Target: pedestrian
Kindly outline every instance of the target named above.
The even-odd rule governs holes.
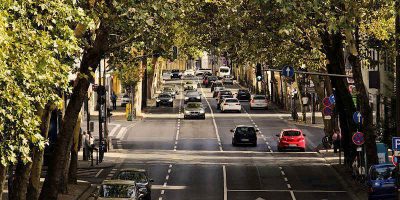
[[[83,151],[83,160],[85,161],[89,159],[88,157],[89,149],[89,142],[88,137],[89,137],[87,133],[85,132],[87,131],[83,131],[81,143],[82,143]]]
[[[113,110],[116,110],[117,105],[116,107],[116,105],[117,97],[115,93],[113,92],[112,91],[111,99],[113,106]]]
[[[335,130],[333,135],[332,138],[334,149],[334,153],[337,153],[337,150],[342,147],[340,147],[341,135],[340,131],[336,130]]]
[[[88,142],[90,151],[90,158],[93,159],[93,150],[95,149],[94,140],[93,136],[91,134],[88,138]]]

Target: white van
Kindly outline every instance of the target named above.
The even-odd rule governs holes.
[[[225,76],[229,76],[231,73],[230,68],[227,66],[220,66],[218,72],[218,77],[223,78]]]

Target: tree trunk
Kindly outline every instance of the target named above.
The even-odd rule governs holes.
[[[10,200],[24,200],[26,199],[27,187],[29,179],[32,163],[33,162],[29,162],[25,164],[21,161],[19,161],[16,167],[14,176],[12,194]]]
[[[346,163],[349,167],[355,156],[355,146],[352,141],[352,135],[356,130],[355,124],[352,119],[352,115],[356,110],[352,100],[351,94],[349,93],[347,80],[345,78],[337,77],[330,77],[331,83],[333,88],[335,89],[334,92],[336,100],[335,108],[339,116],[341,132],[342,134],[342,144],[344,152],[345,160],[345,165]],[[328,73],[335,74],[345,74],[345,65],[343,51],[343,37],[340,32],[330,33],[327,30],[319,34],[323,42],[322,51],[326,56],[328,60],[327,68]]]
[[[33,149],[32,164],[31,171],[28,188],[27,190],[26,199],[32,200],[36,200],[39,198],[40,190],[40,179],[42,168],[43,162],[43,158],[44,150],[40,150],[39,148],[35,147]],[[41,134],[44,138],[48,138],[48,134],[51,116],[52,111],[56,108],[56,105],[46,104],[45,108],[43,111],[39,111],[40,114],[41,112],[41,123],[40,128]]]
[[[142,100],[141,98],[142,103],[141,108],[144,109],[147,105],[147,91],[148,85],[147,62],[147,58],[146,58],[142,59],[143,78],[142,81]]]
[[[71,155],[69,151],[66,158],[66,160],[64,170],[61,176],[59,185],[58,190],[59,193],[63,194],[67,194],[68,192],[68,178],[69,168],[71,160]],[[71,144],[72,146],[72,141]]]
[[[368,93],[364,84],[361,67],[361,61],[359,56],[359,48],[360,44],[359,35],[359,30],[360,29],[356,28],[354,37],[352,33],[346,34],[349,44],[353,46],[349,48],[349,55],[348,59],[352,66],[353,77],[358,94],[357,95],[360,105],[360,111],[363,117],[362,130],[361,130],[365,135],[365,145],[366,153],[368,160],[368,164],[377,164],[378,162],[377,152],[376,145],[376,137],[373,126],[373,120],[372,109],[369,104],[369,100]]]
[[[2,166],[4,165],[0,164],[0,199],[4,199],[2,197],[3,191],[5,184],[6,181],[5,180],[7,172],[7,166]]]
[[[71,149],[71,160],[68,172],[68,183],[73,184],[77,184],[77,175],[78,159],[79,133],[80,135],[81,119],[82,117],[80,113],[74,130],[74,134],[73,143]]]
[[[107,38],[108,37],[107,28],[101,22],[100,27],[97,31],[95,40],[93,46],[85,51],[84,52],[79,71],[81,75],[77,77],[76,84],[73,89],[70,101],[66,109],[65,116],[58,134],[54,152],[52,156],[44,184],[39,199],[44,200],[56,200],[58,195],[58,189],[62,175],[65,171],[65,168],[73,136],[73,131],[90,84],[89,79],[93,78],[91,74],[94,73],[108,45]]]

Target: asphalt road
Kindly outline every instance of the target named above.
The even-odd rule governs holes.
[[[324,199],[333,200],[343,200],[352,199],[351,195],[341,183],[340,179],[332,168],[313,149],[320,143],[323,133],[321,129],[316,128],[300,127],[307,135],[307,152],[277,152],[277,134],[284,128],[292,128],[296,126],[289,123],[272,110],[250,110],[247,102],[242,102],[243,108],[242,113],[220,113],[216,108],[216,101],[212,96],[209,88],[198,88],[203,94],[203,104],[207,107],[205,120],[183,120],[183,109],[182,92],[174,101],[174,107],[147,108],[145,118],[134,125],[127,128],[126,133],[120,140],[120,149],[113,153],[107,153],[107,156],[119,157],[122,163],[118,168],[135,167],[147,169],[153,181],[152,199],[161,200],[250,200],[254,199],[281,200],[320,200]],[[230,129],[242,124],[253,125],[260,129],[257,147],[232,147]],[[167,81],[167,85],[182,85],[182,81]],[[234,93],[238,86],[230,86]]]

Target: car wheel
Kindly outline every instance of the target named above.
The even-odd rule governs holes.
[[[305,152],[306,151],[305,148],[300,149],[301,152]]]
[[[241,113],[241,110],[238,110],[238,113]]]
[[[277,148],[278,152],[282,152],[282,148],[280,147]]]
[[[253,145],[253,147],[257,147],[257,143],[256,141]]]
[[[206,115],[202,116],[203,121],[206,117],[204,116]]]
[[[232,138],[232,146],[236,146],[236,144]]]
[[[170,107],[173,107],[173,103],[172,104],[171,102]]]

